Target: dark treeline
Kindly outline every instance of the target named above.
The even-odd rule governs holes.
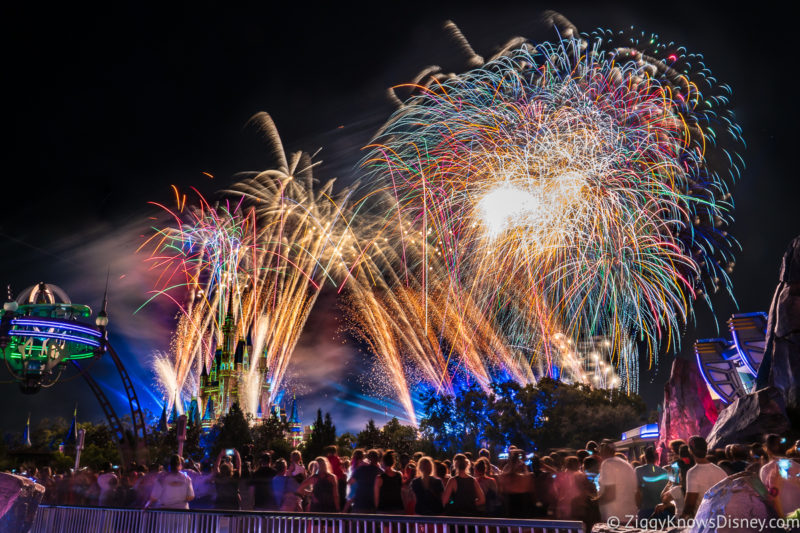
[[[557,448],[578,448],[590,439],[603,438],[618,439],[622,431],[654,419],[654,414],[648,415],[644,402],[639,396],[542,379],[535,385],[522,385],[512,382],[493,383],[488,393],[475,385],[462,388],[454,395],[428,394],[423,397],[423,410],[418,429],[393,419],[380,428],[372,419],[358,435],[346,432],[338,434],[329,414],[318,412],[308,439],[298,447],[307,462],[320,455],[326,446],[335,443],[344,455],[348,455],[355,447],[393,449],[401,453],[421,451],[433,457],[446,458],[458,451],[475,452],[484,447],[499,452],[512,445],[541,452]],[[286,438],[288,427],[285,421],[274,416],[255,424],[235,405],[215,426],[205,432],[199,427],[189,424],[184,451],[186,457],[198,462],[216,457],[220,450],[233,448],[255,452],[269,451],[277,458],[288,459],[293,447]],[[27,461],[50,466],[57,470],[70,468],[74,459],[74,444],[69,441],[61,454],[59,448],[70,425],[66,419],[41,419],[31,430],[31,447],[21,447],[22,432],[6,433],[0,444],[0,469],[7,470],[21,467]],[[120,464],[120,457],[109,429],[104,423],[83,422],[78,426],[86,430],[86,441],[81,460],[82,465],[97,468],[106,463]],[[175,427],[160,431],[155,425],[149,429],[147,446],[151,463],[165,464],[178,447]]]

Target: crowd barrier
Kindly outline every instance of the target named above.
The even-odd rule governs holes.
[[[459,517],[430,517],[426,516],[300,513],[245,511],[149,510],[40,505],[30,533],[584,533],[583,523],[575,521],[505,519]]]

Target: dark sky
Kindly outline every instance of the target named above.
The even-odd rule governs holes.
[[[543,10],[557,8],[581,29],[638,27],[702,53],[717,78],[732,85],[734,106],[748,146],[744,155],[747,167],[734,192],[737,219],[731,233],[743,244],[733,278],[736,297],[742,311],[766,310],[776,279],[778,263],[786,243],[800,231],[796,207],[800,193],[795,173],[798,114],[792,98],[794,52],[786,12],[704,8],[695,2],[641,2],[627,6],[604,3],[441,3],[421,2],[356,4],[346,3],[262,2],[235,8],[223,2],[197,2],[151,8],[112,2],[95,11],[74,2],[52,8],[32,2],[2,5],[4,113],[3,215],[0,219],[0,280],[19,290],[42,279],[63,286],[76,302],[99,305],[107,268],[111,267],[111,337],[136,380],[144,405],[156,411],[158,393],[152,390],[148,359],[153,349],[168,347],[169,312],[156,306],[134,317],[147,289],[136,272],[143,257],[132,255],[154,209],[147,201],[170,201],[170,184],[196,187],[208,194],[229,184],[235,172],[267,168],[271,163],[264,141],[245,123],[258,110],[271,113],[289,150],[322,150],[319,177],[350,181],[361,148],[392,109],[384,97],[386,87],[406,81],[427,64],[440,64],[448,70],[463,70],[463,58],[441,29],[444,19],[454,19],[479,53],[488,56],[496,46],[517,35],[546,38],[553,34],[537,22]],[[312,321],[320,326],[304,335],[293,372],[307,419],[319,405],[332,412],[341,429],[360,427],[369,415],[384,421],[384,407],[360,397],[362,357],[340,340],[334,299],[325,297]],[[0,384],[0,400],[14,408],[0,410],[0,430],[20,429],[29,410],[35,422],[45,416],[68,416],[76,400],[85,419],[101,416],[95,401],[78,378],[32,396],[22,396],[14,384]],[[652,407],[658,402],[672,355],[663,355],[657,371],[643,372],[641,391]],[[91,369],[106,387],[121,416],[127,410],[110,362],[103,359]],[[690,327],[682,350],[689,354],[695,337],[717,336],[709,312],[698,311],[699,336]],[[721,323],[735,310],[732,303],[721,296],[714,301]]]

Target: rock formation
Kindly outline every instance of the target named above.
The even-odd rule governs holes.
[[[43,486],[23,477],[5,473],[0,473],[0,531],[27,532],[32,526],[36,511],[46,490]]]
[[[768,364],[762,363],[757,382],[759,387],[765,385],[764,381],[781,391],[786,401],[786,407],[792,409],[800,407],[800,396],[798,392],[798,380],[800,380],[800,236],[791,242],[784,255],[781,266],[778,285],[774,294],[769,313],[764,361]]]
[[[764,435],[770,433],[785,434],[790,428],[790,423],[786,410],[800,410],[800,397],[798,386],[800,375],[800,237],[796,237],[789,245],[782,259],[778,283],[769,312],[764,356],[756,380],[757,391],[740,398],[725,408],[708,436],[709,447],[718,447],[733,442],[744,443],[762,440]]]
[[[660,439],[657,447],[663,462],[666,462],[666,452],[669,441],[680,438],[685,440],[694,435],[706,435],[717,420],[718,411],[711,397],[706,384],[701,375],[694,361],[677,358],[673,361],[670,377],[664,388],[663,412],[659,427],[660,431]]]
[[[706,438],[710,449],[723,447],[728,444],[760,442],[767,433],[785,434],[789,429],[789,421],[786,415],[784,400],[780,390],[774,387],[768,387],[737,399],[720,412],[719,418]]]

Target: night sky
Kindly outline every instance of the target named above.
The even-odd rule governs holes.
[[[3,210],[0,220],[0,281],[18,291],[41,280],[64,287],[74,302],[100,307],[107,268],[110,272],[110,337],[134,377],[142,404],[157,415],[161,411],[148,360],[154,349],[167,349],[172,308],[156,304],[133,316],[148,295],[141,254],[133,254],[157,211],[148,201],[170,202],[170,184],[211,194],[231,183],[235,172],[264,169],[272,165],[265,141],[246,122],[259,110],[272,114],[288,150],[320,151],[319,179],[338,177],[343,184],[354,179],[359,150],[393,110],[384,93],[389,86],[405,82],[427,65],[439,64],[449,71],[464,71],[464,58],[441,29],[445,19],[455,20],[478,53],[486,56],[511,37],[552,38],[552,31],[538,23],[544,9],[558,9],[581,29],[637,27],[702,53],[717,79],[732,85],[734,107],[747,144],[745,172],[734,190],[736,224],[730,230],[742,245],[732,282],[741,311],[766,310],[776,282],[779,260],[787,243],[800,232],[797,206],[800,193],[796,172],[798,111],[793,99],[794,50],[786,15],[767,9],[748,12],[697,7],[696,2],[653,2],[616,6],[602,2],[517,5],[415,2],[354,5],[330,2],[322,4],[263,2],[235,9],[223,3],[199,2],[153,8],[112,3],[93,11],[77,3],[61,3],[55,10],[36,3],[2,5],[4,111]],[[331,412],[339,429],[359,430],[370,416],[380,423],[401,410],[371,399],[363,386],[368,358],[342,339],[335,297],[325,294],[316,308],[289,370],[307,423],[319,406]],[[76,401],[82,418],[99,420],[103,413],[79,376],[33,396],[23,396],[2,370],[0,430],[21,430],[29,410],[34,425],[44,417],[69,416]],[[104,385],[120,416],[128,412],[121,385],[108,357],[94,363],[90,372]],[[665,353],[656,369],[642,373],[641,391],[652,409],[660,399],[672,356]],[[683,354],[689,354],[695,338],[717,336],[711,313],[698,306],[697,329],[690,325],[683,341]],[[714,301],[721,326],[736,308],[732,301],[721,294]]]

